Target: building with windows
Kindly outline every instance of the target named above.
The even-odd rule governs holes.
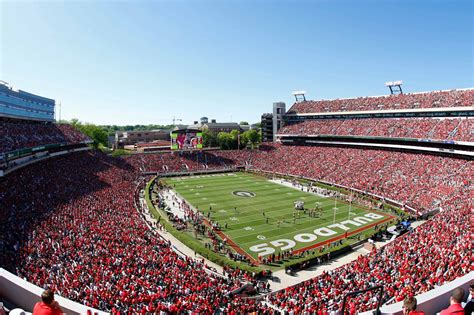
[[[193,124],[189,125],[184,128],[178,128],[183,126],[177,126],[174,130],[183,129],[192,129],[201,130],[201,131],[206,129],[217,133],[220,132],[229,132],[233,130],[243,131],[248,130],[247,124],[243,129],[242,126],[235,122],[225,122],[221,123],[216,121],[216,119],[211,119],[209,123],[208,117],[201,117],[199,121],[194,121]]]
[[[0,81],[0,116],[8,118],[19,119],[53,122],[54,121],[55,107],[55,101],[52,99],[44,97],[20,90],[14,89],[6,81]]]
[[[276,140],[276,136],[278,131],[284,124],[284,117],[286,113],[286,104],[283,102],[274,102],[273,105],[273,113],[266,113],[262,114],[261,118],[262,140],[264,142],[272,142]]]
[[[273,114],[271,113],[263,113],[261,117],[262,140],[262,142],[273,142]]]
[[[139,131],[126,131],[124,132],[120,131],[116,131],[115,135],[114,146],[113,144],[114,149],[120,148],[124,148],[126,146],[133,145],[141,143],[147,143],[159,140],[170,141],[170,130],[143,130]]]

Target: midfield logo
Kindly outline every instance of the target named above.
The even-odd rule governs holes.
[[[236,196],[249,198],[257,196],[256,195],[256,194],[252,192],[246,191],[233,191],[232,194]]]

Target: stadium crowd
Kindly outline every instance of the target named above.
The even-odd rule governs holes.
[[[317,135],[362,136],[369,136],[399,138],[417,138],[439,140],[474,141],[474,131],[469,127],[473,125],[472,119],[464,118],[449,118],[445,119],[427,118],[401,118],[397,119],[377,118],[373,119],[332,119],[308,120],[298,123],[287,125],[279,130],[279,134]]]
[[[195,151],[191,152],[179,152],[151,154],[131,157],[128,161],[136,167],[144,171],[163,173],[176,172],[196,171],[210,169],[226,169],[234,167],[236,162],[240,162],[245,163],[250,155],[249,155],[248,151],[240,151],[242,154],[237,151],[231,151],[231,154],[226,154],[224,150],[217,154],[218,151],[208,151],[204,152]]]
[[[305,101],[296,103],[289,109],[288,113],[306,113],[329,112],[352,111],[384,110],[399,109],[434,108],[453,107],[472,106],[474,98],[474,88],[467,90],[458,90],[431,92],[412,94],[403,94],[373,97],[364,97],[344,99],[309,101]]]
[[[73,144],[90,140],[89,138],[75,129],[71,125],[65,124],[50,124],[26,122],[12,122],[0,120],[0,139],[3,139],[0,143],[0,153],[43,145],[50,144]]]
[[[284,146],[276,144],[267,146],[262,150],[254,153],[249,162],[253,168],[266,171],[307,177],[332,183],[343,185],[395,200],[414,208],[423,213],[445,207],[446,200],[461,189],[472,188],[473,166],[471,161],[423,154],[415,154],[377,150],[369,150],[346,148],[294,146]]]
[[[469,216],[473,205],[469,195],[464,194],[461,198],[453,197],[449,202],[449,208],[414,230],[382,248],[360,257],[356,260],[337,269],[330,271],[312,279],[278,292],[269,296],[269,302],[281,309],[288,312],[292,311],[296,314],[313,314],[318,311],[327,312],[340,309],[345,292],[346,293],[380,285],[384,287],[384,302],[393,298],[396,302],[401,301],[407,296],[412,296],[435,288],[468,273],[470,269],[470,255],[472,246],[470,240],[470,222],[464,218]],[[351,300],[358,311],[372,310],[378,301],[373,294],[362,294]]]
[[[0,241],[0,265],[33,283],[43,287],[47,286],[58,294],[89,306],[114,313],[162,311],[172,313],[180,313],[190,310],[208,314],[219,307],[229,308],[229,293],[243,284],[236,278],[226,278],[207,274],[201,261],[182,257],[172,250],[169,243],[152,233],[141,219],[133,204],[133,192],[138,179],[137,174],[131,166],[122,160],[112,158],[101,154],[79,153],[28,166],[0,182],[0,208],[2,237]],[[236,298],[231,308],[239,313],[253,310],[257,304],[243,302]]]
[[[254,154],[250,163],[255,169],[309,177],[344,185],[397,200],[413,207],[423,213],[438,209],[442,210],[434,218],[404,237],[381,249],[359,259],[352,263],[313,279],[270,296],[269,301],[283,310],[299,313],[338,310],[341,306],[343,292],[348,292],[383,283],[386,290],[384,301],[394,298],[398,302],[408,295],[412,295],[427,291],[452,280],[470,271],[469,257],[472,246],[469,240],[470,224],[464,218],[469,215],[474,205],[472,195],[474,168],[472,161],[427,155],[385,151],[322,147],[307,147],[272,145]],[[352,301],[359,311],[371,309],[376,301],[368,295],[362,295]]]
[[[211,313],[218,309],[226,313],[273,312],[273,307],[297,314],[325,313],[339,309],[344,293],[382,283],[385,288],[384,302],[392,298],[396,301],[434,288],[469,272],[471,248],[469,218],[473,204],[472,193],[474,170],[472,161],[427,155],[384,151],[340,148],[285,146],[274,144],[257,151],[216,151],[201,153],[144,154],[117,159],[98,153],[77,153],[34,164],[14,172],[0,181],[0,213],[1,217],[0,265],[37,285],[50,288],[61,295],[89,306],[116,313],[128,312]],[[381,249],[360,257],[350,264],[269,296],[268,301],[272,307],[260,302],[233,297],[229,293],[244,283],[237,277],[226,278],[206,273],[203,262],[180,256],[172,250],[170,244],[148,229],[133,205],[133,193],[140,180],[140,171],[149,167],[168,171],[183,170],[183,163],[187,165],[184,169],[245,165],[261,170],[304,176],[353,187],[400,201],[423,212],[441,208],[441,212],[426,223]],[[366,294],[351,300],[351,307],[360,311],[370,309],[377,301]]]

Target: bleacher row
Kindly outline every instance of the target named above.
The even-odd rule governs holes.
[[[143,165],[163,169],[164,165],[172,172],[183,168],[178,164],[164,164],[176,159],[176,154],[149,154],[130,156],[124,160],[116,159],[100,154],[83,152],[54,159],[28,166],[9,175],[0,182],[0,207],[2,238],[0,242],[0,265],[38,285],[51,287],[63,296],[87,305],[112,312],[142,312],[160,310],[167,312],[183,312],[187,310],[204,313],[220,308],[225,312],[243,313],[255,310],[272,313],[274,309],[263,304],[227,297],[227,293],[241,284],[237,277],[226,280],[206,274],[200,262],[180,257],[171,250],[170,245],[154,235],[145,226],[133,205],[133,192]],[[419,228],[388,246],[363,257],[348,265],[270,296],[268,300],[271,306],[305,315],[317,310],[322,314],[338,309],[344,293],[381,283],[387,288],[384,301],[394,297],[398,300],[409,294],[419,294],[467,273],[470,269],[469,213],[472,206],[472,181],[474,169],[471,161],[404,153],[350,149],[289,147],[274,145],[257,152],[243,151],[219,151],[207,153],[207,159],[215,161],[214,167],[251,163],[255,168],[329,179],[363,189],[389,195],[423,210],[442,200],[443,211]],[[180,156],[190,169],[203,167],[198,161],[203,158],[203,153]],[[374,301],[365,295],[351,302],[354,309],[361,310],[370,309]]]
[[[370,150],[345,148],[287,146],[275,144],[262,146],[261,151],[214,151],[205,153],[163,154],[147,155],[132,162],[144,171],[165,173],[163,165],[166,165],[166,172],[199,171],[206,168],[204,160],[213,161],[208,167],[213,168],[227,168],[234,165],[249,165],[255,169],[286,174],[309,177],[314,179],[347,186],[395,200],[425,213],[444,207],[445,200],[453,194],[458,188],[467,187],[471,184],[469,173],[472,167],[472,161],[422,154],[415,154],[377,150]]]
[[[314,314],[321,310],[326,311],[340,309],[345,292],[346,293],[383,284],[384,292],[383,301],[387,301],[393,298],[396,302],[401,301],[408,296],[413,296],[433,289],[470,272],[470,255],[472,247],[470,240],[470,222],[464,218],[470,215],[472,204],[459,202],[463,200],[468,201],[469,197],[465,195],[456,200],[451,200],[448,209],[418,228],[389,244],[337,269],[327,272],[322,275],[269,296],[269,302],[283,310],[297,314]],[[350,300],[350,314],[374,309],[378,301],[371,294],[364,294]]]
[[[394,298],[398,302],[408,295],[415,295],[432,289],[465,274],[470,271],[470,254],[472,247],[470,240],[470,222],[464,217],[469,214],[473,206],[472,192],[474,173],[474,165],[472,161],[419,154],[357,149],[321,147],[306,147],[274,145],[247,157],[254,168],[274,172],[304,176],[344,185],[391,198],[411,206],[423,213],[439,208],[443,210],[433,218],[410,234],[381,249],[363,257],[348,265],[270,296],[270,302],[283,310],[312,314],[319,310],[334,310],[340,307],[344,293],[380,284],[384,285],[385,293],[384,301]],[[352,301],[354,310],[362,311],[372,309],[375,301],[369,295],[362,295]]]
[[[91,140],[88,137],[78,131],[70,125],[66,124],[61,124],[41,123],[26,121],[14,121],[16,122],[0,120],[0,153],[50,144],[74,144]]]
[[[145,172],[164,173],[170,173],[194,171],[201,171],[207,169],[224,169],[234,167],[236,161],[240,162],[245,164],[245,159],[235,159],[233,154],[229,154],[225,151],[217,153],[217,151],[211,151],[209,152],[174,152],[163,154],[152,154],[140,156],[140,155],[135,156],[131,161],[135,166]]]
[[[254,303],[236,299],[231,302],[227,295],[242,284],[238,272],[226,278],[210,275],[205,272],[202,262],[176,254],[169,243],[158,237],[148,229],[133,204],[134,190],[140,175],[128,162],[98,153],[83,152],[64,156],[28,166],[0,180],[0,228],[2,232],[0,242],[0,266],[41,287],[48,286],[62,296],[86,305],[116,314],[156,312],[183,313],[190,310],[204,314],[212,313],[217,308],[242,314],[255,308]]]
[[[474,165],[470,160],[411,153],[347,148],[288,146],[275,144],[263,146],[257,151],[225,151],[191,152],[133,155],[119,160],[100,153],[84,152],[71,154],[27,166],[0,179],[0,266],[39,286],[48,286],[64,297],[95,308],[114,313],[213,313],[218,309],[227,314],[241,314],[255,311],[264,314],[273,314],[275,309],[301,314],[325,314],[340,309],[344,293],[380,284],[385,288],[384,301],[395,301],[430,290],[468,273],[471,269],[470,212],[474,205],[473,191]],[[235,270],[227,279],[206,273],[203,262],[177,255],[168,243],[148,229],[134,206],[134,191],[144,171],[163,173],[227,168],[246,164],[254,169],[308,177],[350,187],[396,200],[423,213],[440,210],[431,220],[390,244],[337,269],[268,296],[265,304],[227,295],[242,284],[241,271]],[[445,140],[472,141],[472,119],[404,119],[381,119],[308,121],[283,127],[281,133],[345,135],[422,138]],[[345,100],[296,103],[291,110],[302,113],[335,111],[466,106],[472,106],[474,91],[468,90]],[[78,143],[89,139],[68,125],[0,122],[0,153],[51,143]],[[361,295],[350,302],[351,313],[372,309],[376,301],[370,295]]]
[[[474,133],[471,120],[464,118],[437,119],[431,118],[409,118],[389,119],[385,118],[375,119],[341,119],[308,120],[283,127],[279,132],[280,134],[319,135],[340,135],[417,138],[441,140],[473,141]],[[474,106],[474,90],[470,90],[455,90],[447,92],[435,92],[415,94],[408,94],[335,100],[308,101],[296,103],[290,108],[289,113],[310,113],[336,111],[382,110],[393,109],[402,109]],[[67,124],[53,124],[35,123],[27,121],[16,121],[0,120],[0,153],[49,144],[72,144],[91,140]]]
[[[403,94],[374,97],[364,97],[345,99],[307,101],[296,103],[289,109],[288,113],[313,113],[330,112],[353,111],[364,111],[387,110],[408,109],[431,108],[460,107],[473,106],[474,102],[474,88],[467,90],[458,90],[409,94]]]
[[[284,135],[326,135],[349,136],[388,137],[389,138],[408,138],[438,140],[450,140],[474,142],[474,127],[473,119],[465,118],[448,118],[444,119],[432,118],[397,118],[393,119],[383,118],[369,118],[367,119],[331,119],[309,120],[284,126],[278,133]]]

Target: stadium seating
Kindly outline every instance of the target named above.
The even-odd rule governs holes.
[[[427,223],[392,244],[361,258],[351,264],[271,296],[270,301],[280,309],[297,313],[339,309],[344,293],[382,283],[387,291],[384,300],[394,297],[398,301],[408,294],[418,294],[454,279],[469,272],[469,255],[471,248],[469,240],[469,221],[464,219],[472,210],[472,178],[474,178],[474,166],[472,161],[454,159],[426,155],[384,151],[319,147],[296,147],[273,145],[257,153],[253,158],[253,167],[257,169],[310,177],[345,185],[399,200],[423,212],[440,207],[443,211]],[[371,309],[375,304],[366,294],[353,301],[358,311]]]
[[[393,119],[381,118],[375,119],[333,119],[309,120],[285,126],[279,130],[279,134],[318,135],[359,136],[398,138],[411,138],[439,140],[450,140],[474,142],[474,129],[470,128],[473,124],[473,120],[465,118],[449,118],[445,119],[425,118],[405,118]]]
[[[394,152],[379,150],[369,150],[345,148],[268,145],[265,149],[254,153],[249,161],[253,168],[268,171],[308,177],[354,188],[395,200],[412,207],[423,213],[442,207],[445,200],[461,188],[469,185],[465,171],[472,169],[472,162],[460,159],[455,159],[429,155]]]
[[[453,107],[472,106],[474,102],[474,90],[458,90],[435,92],[420,93],[414,94],[404,94],[375,97],[365,97],[346,99],[325,100],[313,101],[307,101],[296,103],[287,112],[302,113],[337,112],[344,111],[358,111],[381,110],[404,109],[431,108]]]
[[[258,310],[264,312],[269,310],[264,304],[256,303],[248,304],[239,299],[229,299],[225,294],[240,285],[238,278],[227,280],[205,274],[202,263],[181,257],[172,251],[169,244],[149,231],[133,207],[133,192],[139,176],[135,166],[148,160],[168,162],[177,157],[171,154],[131,156],[125,160],[115,159],[101,154],[79,153],[30,166],[9,176],[0,183],[1,199],[2,230],[7,231],[1,243],[1,265],[40,286],[49,285],[65,297],[103,310],[141,312],[157,310],[170,311],[192,310],[206,312],[218,307],[236,312]],[[427,223],[382,249],[360,258],[351,264],[270,296],[269,301],[275,307],[289,311],[333,310],[339,307],[343,293],[382,282],[387,289],[385,299],[393,297],[399,300],[406,294],[416,294],[433,288],[468,272],[470,247],[468,215],[472,205],[469,192],[474,176],[473,164],[468,161],[404,153],[349,149],[286,147],[274,145],[257,152],[241,151],[216,151],[214,159],[232,161],[235,165],[251,161],[256,168],[326,179],[405,200],[414,206],[433,205],[439,197],[442,202],[443,211]],[[373,301],[365,295],[353,301],[358,310],[371,308]],[[197,156],[189,155],[187,159],[192,160]]]
[[[147,228],[133,205],[133,192],[139,176],[133,167],[125,161],[100,154],[79,153],[28,166],[7,177],[0,182],[0,207],[2,238],[0,244],[0,265],[42,287],[47,285],[61,295],[89,306],[114,313],[162,311],[180,313],[190,310],[207,314],[219,306],[238,313],[255,310],[255,303],[245,303],[237,299],[231,305],[227,294],[242,284],[237,277],[222,278],[205,273],[202,262],[179,256],[172,250],[168,242],[158,237]]]
[[[64,156],[27,166],[0,179],[0,266],[42,287],[49,286],[61,295],[89,306],[114,313],[160,312],[177,313],[189,312],[210,313],[217,309],[231,315],[255,311],[271,314],[274,308],[297,314],[325,313],[339,309],[345,293],[383,283],[385,290],[384,301],[398,301],[409,295],[425,292],[470,272],[470,217],[474,168],[472,161],[432,155],[347,148],[292,146],[272,144],[255,151],[219,151],[141,154],[118,159],[98,153],[85,152]],[[388,245],[349,264],[297,285],[270,295],[266,304],[227,295],[242,284],[244,278],[239,270],[232,271],[227,279],[206,273],[203,262],[175,254],[169,243],[148,229],[134,206],[134,192],[142,177],[141,172],[146,171],[163,173],[228,168],[245,164],[257,170],[302,176],[351,187],[398,201],[423,213],[442,210],[426,223]],[[381,119],[314,120],[286,126],[279,133],[286,134],[352,135],[363,136],[419,138],[443,140],[473,141],[472,119],[385,118]],[[474,92],[470,90],[415,94],[370,98],[296,103],[291,110],[302,113],[332,111],[467,106],[473,105]],[[56,143],[75,144],[89,139],[68,125],[41,124],[24,122],[17,123],[2,121],[0,125],[0,153],[41,145]],[[372,309],[376,301],[366,294],[351,300],[351,308],[360,311]]]
[[[318,311],[327,312],[340,309],[344,293],[355,291],[382,284],[385,291],[384,302],[395,296],[395,301],[401,301],[407,296],[415,295],[435,288],[469,272],[471,247],[470,242],[470,222],[464,218],[470,215],[472,205],[468,203],[463,204],[459,200],[469,201],[469,196],[464,195],[456,201],[450,202],[449,210],[445,211],[412,232],[377,250],[335,270],[326,272],[322,275],[271,295],[268,300],[279,308],[288,312],[293,311],[297,314],[308,312],[312,314]],[[351,301],[358,312],[374,309],[376,304],[374,297],[364,293]]]
[[[206,274],[201,262],[180,257],[170,249],[170,245],[147,229],[133,206],[133,192],[139,176],[137,165],[147,164],[149,160],[159,166],[176,159],[176,154],[138,155],[119,160],[101,154],[79,153],[27,167],[8,176],[0,183],[2,230],[7,231],[1,243],[1,265],[40,286],[49,285],[63,296],[93,307],[114,312],[177,311],[193,310],[207,312],[219,307],[230,312],[259,310],[266,313],[270,309],[263,304],[245,302],[239,299],[229,299],[226,294],[241,284],[237,278],[224,279]],[[474,174],[472,162],[463,160],[395,152],[348,149],[288,147],[274,145],[257,152],[243,151],[218,151],[206,154],[214,155],[213,160],[236,164],[252,163],[255,168],[325,179],[400,199],[420,209],[429,209],[441,199],[443,211],[426,224],[388,246],[361,258],[349,265],[270,296],[269,301],[275,307],[290,311],[332,310],[339,307],[343,293],[382,282],[387,288],[385,299],[394,297],[398,300],[406,294],[416,294],[433,288],[468,272],[470,247],[468,215],[472,205],[469,192]],[[365,296],[352,301],[358,310],[369,309],[374,302]],[[196,154],[189,154],[184,161],[195,160]]]
[[[179,152],[160,154],[149,154],[135,157],[130,159],[130,163],[134,164],[137,168],[141,168],[143,171],[163,173],[174,172],[196,171],[208,169],[225,169],[231,167],[240,162],[244,164],[248,159],[238,157],[242,156],[249,157],[249,151],[228,151],[231,153],[226,155],[225,151],[216,154],[212,151],[208,152]]]
[[[70,125],[64,124],[59,125],[29,122],[13,122],[0,120],[0,139],[3,139],[0,143],[0,153],[1,153],[43,145],[50,144],[73,144],[91,140],[86,136],[79,132]]]

